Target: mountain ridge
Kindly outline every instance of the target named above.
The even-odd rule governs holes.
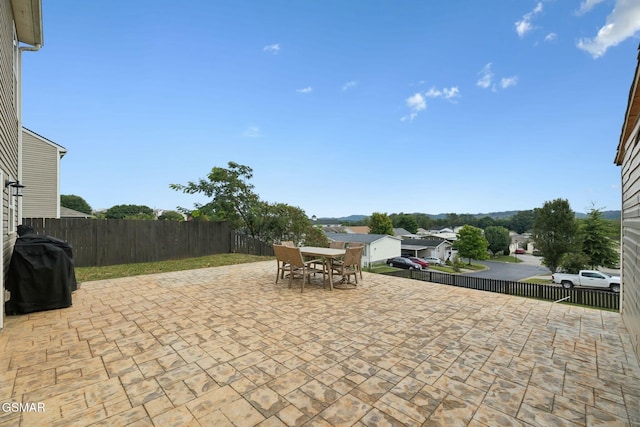
[[[364,220],[369,215],[355,214],[343,217],[323,217],[317,218],[317,221],[322,222],[332,221],[339,222],[358,222]],[[503,211],[484,213],[468,214],[469,213],[461,214],[455,214],[458,215],[469,215],[480,218],[487,216],[497,219],[502,219],[511,217],[521,211],[515,210]],[[621,219],[621,210],[608,210],[606,211],[601,211],[603,219],[614,220]],[[415,212],[409,215],[416,214],[425,215],[434,219],[440,219],[445,218],[451,213],[428,214]],[[587,213],[575,212],[576,218],[583,218],[587,217]]]

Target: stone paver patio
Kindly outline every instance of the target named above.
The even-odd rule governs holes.
[[[640,369],[632,352],[628,335],[617,313],[582,308],[366,273],[362,284],[356,289],[330,291],[317,284],[306,287],[304,293],[273,282],[276,268],[275,261],[85,283],[74,294],[72,308],[7,317],[0,338],[0,402],[44,403],[44,412],[0,412],[0,425],[211,426],[422,426],[505,426],[509,425],[568,426],[640,425]]]

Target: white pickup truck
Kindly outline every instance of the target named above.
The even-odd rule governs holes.
[[[560,284],[565,288],[571,288],[574,286],[578,286],[609,289],[614,292],[620,292],[620,285],[621,281],[619,276],[614,276],[601,272],[593,270],[580,270],[578,274],[556,273],[552,275],[552,279],[553,283]]]

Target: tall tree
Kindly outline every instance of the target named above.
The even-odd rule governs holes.
[[[373,234],[381,234],[394,235],[393,226],[392,221],[386,213],[381,213],[375,212],[370,215],[369,221],[370,233]]]
[[[81,197],[76,195],[60,195],[60,205],[64,207],[88,214],[92,214],[92,209],[90,205]]]
[[[414,216],[407,214],[401,213],[391,219],[395,228],[403,228],[411,233],[415,234],[417,232],[418,226],[417,222]]]
[[[125,204],[112,206],[105,213],[105,218],[110,219],[155,219],[154,212],[150,207],[143,205]]]
[[[499,226],[488,226],[484,231],[484,235],[488,243],[488,248],[495,254],[501,251],[508,256],[509,253],[509,249],[511,241],[511,238],[509,234],[509,230],[503,227]]]
[[[181,222],[179,221],[184,221],[184,215],[176,211],[171,210],[167,210],[162,212],[162,214],[158,216],[158,220],[165,220],[176,221]]]
[[[580,245],[577,238],[577,227],[575,218],[575,214],[571,209],[568,200],[559,198],[552,201],[545,202],[542,208],[535,209],[535,220],[533,226],[533,232],[532,236],[535,242],[535,247],[542,252],[543,258],[543,263],[554,273],[560,264],[562,256],[567,253],[572,252],[579,252],[576,247]]]
[[[189,181],[186,185],[178,184],[170,184],[170,188],[189,194],[196,194],[201,193],[213,200],[205,204],[195,203],[195,209],[200,216],[204,215],[210,219],[229,221],[235,229],[245,231],[253,237],[257,237],[257,215],[261,208],[258,195],[253,191],[254,187],[249,181],[253,176],[253,168],[230,161],[227,168],[213,167],[206,179],[201,178],[197,181]],[[178,208],[182,211],[189,211],[184,208]]]
[[[468,258],[468,264],[471,265],[471,259],[483,260],[488,258],[487,251],[489,243],[485,237],[484,237],[481,229],[468,225],[464,225],[457,234],[457,239],[453,246],[457,250],[460,257],[464,258]]]
[[[510,221],[511,229],[516,232],[521,234],[528,231],[532,229],[534,223],[535,217],[534,210],[527,210],[523,211],[519,211],[512,217]]]
[[[593,268],[600,266],[613,267],[619,263],[619,255],[615,248],[615,242],[608,237],[608,225],[603,218],[601,210],[592,207],[588,213],[586,218],[581,222],[580,233],[582,237],[582,251],[587,257],[589,265]]]
[[[170,188],[190,194],[202,193],[213,200],[205,204],[196,204],[194,210],[190,211],[193,218],[197,220],[222,220],[229,221],[233,228],[244,232],[265,242],[269,243],[280,240],[292,240],[300,243],[311,230],[312,226],[311,222],[303,210],[283,203],[270,203],[260,200],[259,196],[254,191],[254,186],[249,181],[253,176],[253,171],[250,167],[233,162],[228,162],[228,168],[213,167],[206,179],[200,179],[196,182],[190,181],[186,185],[178,184],[171,184]],[[183,212],[188,212],[186,208],[178,208]]]

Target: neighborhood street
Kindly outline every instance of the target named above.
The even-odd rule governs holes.
[[[540,257],[535,257],[526,253],[525,255],[518,255],[518,259],[524,262],[516,264],[501,262],[473,260],[474,263],[486,265],[488,269],[481,271],[469,273],[464,273],[464,275],[469,276],[502,280],[517,281],[534,276],[551,274],[549,269],[540,264]]]

